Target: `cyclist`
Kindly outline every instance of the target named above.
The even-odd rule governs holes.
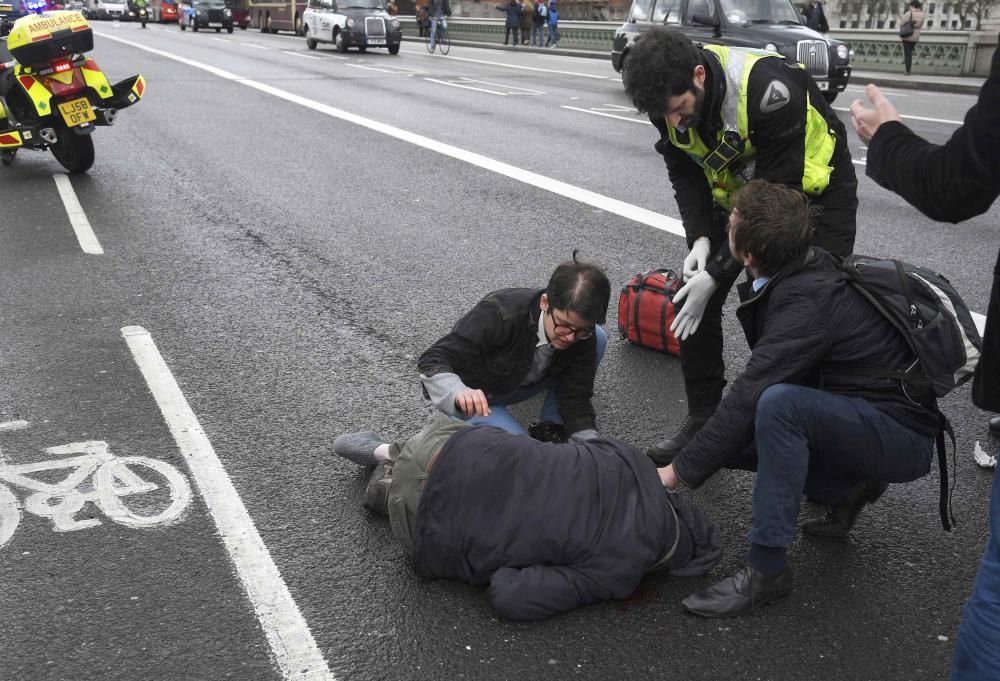
[[[447,30],[447,24],[446,17],[450,17],[453,14],[449,0],[429,0],[427,6],[428,11],[431,23],[430,30],[430,48],[432,52],[436,45],[437,33],[439,22]]]

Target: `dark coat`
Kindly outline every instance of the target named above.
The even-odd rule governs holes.
[[[503,289],[489,294],[455,324],[451,332],[439,340],[420,356],[417,364],[421,374],[431,376],[444,372],[457,374],[466,386],[483,390],[489,402],[502,397],[519,387],[531,366],[538,338],[537,331],[540,312],[539,301],[544,289]],[[596,336],[588,339],[578,341],[565,350],[555,351],[547,376],[558,378],[557,398],[567,434],[597,428],[592,400],[596,369]]]
[[[678,507],[679,526],[654,466],[638,449],[606,437],[577,444],[543,443],[487,426],[470,426],[452,435],[442,448],[422,492],[417,513],[413,559],[416,572],[426,577],[455,578],[477,585],[490,584],[489,597],[502,615],[513,620],[537,619],[602,600],[625,598],[635,590],[644,574],[672,547],[681,529],[699,545],[697,522],[707,523],[696,509]],[[686,575],[703,574],[716,564],[721,554],[715,529],[709,522],[703,530],[712,545],[704,556],[696,547],[692,564],[680,568]],[[684,517],[694,511],[696,519]]]
[[[807,27],[814,30],[823,33],[828,33],[829,27],[822,3],[818,3],[814,6],[811,2],[805,8],[803,14],[805,18]]]
[[[873,407],[915,431],[931,436],[937,434],[939,423],[931,411],[910,402],[901,392],[897,381],[836,373],[836,366],[879,368],[903,371],[914,359],[903,336],[850,284],[829,253],[815,247],[806,257],[774,276],[760,291],[751,295],[749,282],[740,285],[741,304],[736,312],[753,353],[746,367],[733,383],[714,415],[674,460],[675,472],[687,486],[698,486],[753,442],[757,402],[769,386],[783,383],[819,387],[831,393],[867,399]]]
[[[876,182],[901,196],[930,218],[955,224],[986,212],[1000,194],[1000,49],[993,56],[990,75],[980,91],[978,102],[967,112],[963,124],[944,145],[931,144],[918,136],[901,122],[887,122],[878,128],[868,147],[866,172]],[[1000,251],[995,266],[982,352],[973,386],[973,398],[978,407],[1000,413]]]
[[[757,150],[755,177],[801,190],[805,155],[807,104],[812,103],[838,137],[831,164],[834,168],[828,188],[819,196],[811,199],[819,207],[813,244],[844,257],[853,252],[856,232],[857,181],[847,141],[846,129],[824,98],[811,76],[804,69],[787,65],[785,60],[767,58],[754,63],[747,82],[749,140]],[[662,116],[650,115],[650,121],[659,131],[660,141],[654,146],[664,158],[689,245],[702,236],[709,238],[715,255],[705,268],[715,280],[730,285],[744,269],[729,253],[725,214],[715,210],[710,185],[700,165],[685,152],[670,143],[667,125]],[[705,99],[698,131],[703,140],[713,139],[722,127],[721,108],[726,92],[726,79],[718,58],[710,52],[701,50],[703,64],[706,68]],[[765,113],[760,107],[775,80],[790,93],[786,106]]]
[[[507,16],[505,24],[506,27],[519,27],[522,10],[521,5],[516,3],[512,3],[504,5],[497,5],[496,9],[501,12],[505,13]]]

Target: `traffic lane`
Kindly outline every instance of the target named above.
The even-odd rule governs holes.
[[[331,422],[323,423],[298,420],[303,428],[272,433],[265,442],[288,443],[290,451],[275,459],[283,463],[298,459],[296,446],[302,442],[303,432],[308,433],[307,451],[300,454],[315,467],[316,452],[340,430],[373,427],[400,432],[418,426],[424,410],[416,405],[419,391],[412,376],[412,358],[479,295],[475,289],[484,291],[505,283],[533,280],[543,281],[551,267],[548,255],[562,255],[545,250],[539,242],[565,238],[566,233],[572,235],[572,225],[557,224],[546,234],[536,234],[535,221],[501,220],[507,213],[469,199],[456,182],[443,182],[438,204],[442,209],[442,220],[426,223],[422,238],[434,240],[435,228],[458,220],[451,210],[478,216],[476,222],[462,221],[468,228],[463,240],[460,231],[445,228],[446,238],[436,244],[446,256],[428,262],[429,251],[412,250],[417,240],[410,234],[384,230],[375,243],[364,244],[364,232],[373,230],[374,221],[366,223],[366,230],[354,229],[350,218],[336,224],[345,240],[336,244],[339,248],[351,241],[358,242],[354,250],[346,250],[336,258],[327,252],[310,252],[317,247],[310,229],[316,206],[299,204],[284,196],[281,186],[272,187],[273,210],[258,216],[259,204],[242,200],[247,198],[235,190],[246,179],[235,171],[226,190],[246,212],[237,216],[222,215],[212,220],[208,229],[197,221],[198,210],[187,213],[188,203],[172,213],[169,229],[153,229],[151,235],[162,234],[169,247],[175,247],[177,225],[200,231],[201,243],[175,260],[190,265],[190,271],[157,274],[177,280],[160,284],[166,290],[198,290],[199,273],[205,267],[198,257],[205,258],[212,240],[223,238],[236,217],[275,225],[262,239],[252,240],[261,246],[248,250],[263,262],[253,268],[242,258],[231,266],[241,274],[234,284],[245,289],[237,298],[227,285],[211,286],[212,310],[245,311],[238,326],[224,318],[211,317],[212,328],[234,329],[234,337],[260,336],[252,345],[307,350],[318,346],[326,352],[338,346],[325,339],[336,338],[346,353],[365,352],[367,365],[360,362],[340,368],[333,359],[327,364],[302,360],[302,365],[321,374],[325,380],[320,382],[298,369],[290,376],[277,380],[285,371],[274,370],[275,378],[260,377],[250,393],[274,394],[272,385],[292,385],[308,395],[340,393],[340,404],[315,399],[284,402],[280,393],[275,398],[288,415],[318,413]],[[331,654],[345,668],[367,668],[370,650],[403,648],[388,658],[417,677],[426,669],[442,669],[441,679],[472,667],[486,678],[497,678],[514,670],[531,675],[541,668],[540,649],[552,659],[567,661],[566,674],[572,673],[578,663],[599,678],[632,665],[656,668],[664,638],[690,636],[691,619],[676,618],[676,602],[697,585],[687,582],[668,582],[655,590],[649,601],[625,609],[636,614],[618,616],[623,604],[607,604],[538,625],[514,625],[498,622],[478,590],[447,583],[426,583],[413,580],[399,552],[393,553],[392,543],[375,522],[357,528],[356,506],[365,475],[349,467],[325,483],[324,495],[334,488],[347,499],[338,499],[337,509],[323,509],[331,515],[317,517],[321,542],[324,528],[338,528],[331,539],[338,545],[304,551],[292,541],[282,548],[292,556],[303,556],[305,564],[285,568],[310,587],[316,579],[317,590],[303,590],[316,595],[303,606],[325,640],[356,647],[340,654],[341,647],[333,644]],[[660,424],[673,425],[681,418],[683,405],[678,402],[673,409],[656,410],[661,395],[671,390],[675,396],[681,392],[676,361],[656,356],[648,360],[658,371],[636,370],[632,349],[613,342],[609,358],[619,351],[631,360],[623,366],[611,363],[601,372],[603,376],[632,376],[624,391],[599,385],[600,413],[632,414],[645,412],[652,423],[644,428],[639,421],[632,432],[617,431],[633,440],[648,437]],[[757,661],[756,652],[786,661],[790,670],[813,661],[810,651],[839,634],[843,623],[830,623],[804,635],[800,627],[801,609],[787,614],[777,632],[795,648],[791,653],[767,641],[756,641],[750,631],[733,642],[713,624],[694,622],[698,632],[716,637],[702,647],[697,646],[677,664],[698,676],[702,659],[721,646],[738,646],[742,660]],[[290,313],[296,306],[255,302],[267,299],[246,282],[246,273],[274,267],[277,273],[260,275],[263,281],[286,282],[292,287],[292,299],[313,300],[356,334],[346,333],[337,323],[322,332],[307,333],[309,326]],[[246,440],[256,434],[252,423],[247,427],[246,418],[232,412],[232,381],[188,378],[196,382],[200,402],[208,403],[214,441],[215,431],[228,429],[236,452],[247,447]],[[171,353],[191,365],[184,370],[184,376],[205,376],[205,367],[218,366],[233,367],[235,362],[248,361],[232,348],[220,348],[224,339],[199,338],[197,342],[181,338],[172,339]],[[587,228],[584,234],[592,240],[599,234],[601,242],[584,250],[609,254],[611,276],[620,281],[650,247],[649,241],[622,230],[609,233]],[[929,669],[946,670],[948,652],[942,648],[928,650],[924,638],[913,643],[912,622],[904,618],[904,626],[896,630],[879,621],[859,633],[859,640],[870,641],[877,630],[894,642],[900,641],[899,657],[891,660],[898,665],[930,656]],[[277,524],[279,529],[272,541],[283,545],[297,518],[280,515],[299,495],[290,500],[274,491],[283,486],[282,473],[271,464],[268,469],[272,476],[281,476],[265,490],[250,490],[244,494],[257,497],[252,506],[270,511],[264,515]],[[724,487],[720,502],[711,507],[731,544],[738,543],[746,519],[745,496],[732,494],[733,485]],[[969,586],[949,584],[934,583],[934,589],[956,612],[952,625],[957,623],[957,608]],[[407,291],[403,307],[406,318],[413,317],[413,310],[420,310],[424,332],[391,314],[399,302],[398,291]],[[329,554],[345,556],[341,567],[318,578],[309,568],[323,564]],[[879,546],[874,557],[891,564],[910,554],[894,546]],[[517,229],[501,244],[481,226],[500,224]],[[929,533],[925,539],[907,539],[914,554],[925,553],[932,548],[927,542],[938,543],[938,535]],[[925,592],[910,592],[904,584],[893,596],[908,608],[914,598],[925,603]],[[399,643],[399,637],[407,637],[420,620],[426,635],[417,640],[419,651]],[[379,260],[367,258],[361,267],[352,267],[349,259],[372,247],[380,247]],[[345,176],[339,188],[346,194],[366,184],[363,171],[361,177]],[[648,632],[650,619],[665,618],[664,627],[636,643],[635,631]],[[383,170],[384,183],[396,187],[408,175],[395,169]],[[265,356],[253,354],[254,364],[233,375],[259,376]],[[194,318],[201,306],[197,297],[190,313],[180,316],[188,329],[200,328]],[[436,172],[447,173],[469,185],[467,168],[456,170],[446,165]],[[384,583],[387,573],[393,583],[375,591],[369,599],[358,594],[374,582]],[[250,321],[274,325],[255,334],[247,334],[242,325]],[[703,678],[717,678],[732,668],[722,663],[709,669]],[[636,410],[634,395],[651,395],[654,405]],[[859,610],[874,597],[869,592],[855,594],[854,609]],[[486,653],[471,660],[464,645],[471,647],[477,640]],[[364,625],[345,632],[343,621],[356,615]],[[960,552],[968,564],[974,563],[979,547]],[[253,469],[250,455],[230,462],[245,469]],[[820,575],[833,558],[825,553],[815,567]],[[579,651],[580,636],[596,642],[592,650]],[[820,596],[829,600],[842,598],[840,591],[825,591],[820,586]],[[323,507],[323,496],[317,501],[306,494],[303,505]],[[158,315],[164,315],[170,304],[166,299],[154,305]],[[365,304],[352,306],[344,299],[363,294]],[[853,653],[866,652],[852,646],[842,658],[849,665]],[[265,158],[277,158],[265,144],[258,152]],[[467,257],[469,270],[454,256],[460,249]],[[568,623],[575,635],[570,641],[560,628]],[[176,320],[158,319],[156,326],[173,327]],[[394,605],[404,603],[414,612],[400,614]],[[156,173],[154,166],[137,168],[143,176]],[[344,591],[331,593],[330,581],[342,584]],[[217,278],[224,259],[219,258],[211,272]],[[500,672],[487,669],[491,657],[496,659],[492,664],[502,665]],[[627,660],[621,660],[620,650],[637,651]],[[243,401],[241,413],[259,413],[247,408],[254,404]],[[462,621],[462,630],[457,636],[452,628],[454,621]],[[738,331],[727,322],[729,337],[738,338]],[[434,602],[435,612],[419,612],[419,603],[429,608]],[[352,292],[336,293],[344,288],[344,281],[351,282]],[[275,168],[275,175],[284,176],[292,169]],[[346,604],[334,613],[329,603]],[[125,154],[123,158],[144,159],[137,154]],[[385,277],[391,276],[392,288],[385,286]],[[933,503],[925,513],[933,520]],[[618,634],[606,636],[610,624]],[[369,353],[374,351],[379,361],[370,361]],[[406,258],[400,258],[397,250],[406,250]],[[163,261],[167,258],[147,258],[147,261]],[[355,634],[357,630],[367,632],[362,638]],[[193,149],[182,151],[198,157]],[[844,569],[850,569],[850,561],[844,561]],[[339,461],[330,468],[344,467]],[[173,146],[161,153],[173,153]],[[244,249],[236,247],[234,253],[242,253]],[[517,643],[506,644],[521,635]],[[130,205],[127,201],[111,205]],[[269,119],[266,109],[260,113]],[[697,583],[708,583],[710,577]],[[800,572],[805,568],[795,563]]]
[[[53,467],[86,451],[80,443],[104,442],[118,457],[143,457],[156,463],[95,471],[86,479],[42,504],[70,504],[75,492],[109,494],[138,516],[165,516],[150,527],[133,527],[106,504],[98,508],[92,499],[58,523],[31,511],[30,495],[47,489],[4,482],[21,502],[23,516],[10,541],[0,548],[0,580],[9,586],[3,593],[5,635],[0,643],[7,678],[41,680],[85,677],[114,679],[159,678],[167,668],[186,678],[278,678],[251,607],[217,538],[214,525],[194,487],[194,480],[178,452],[119,333],[119,318],[101,298],[102,265],[78,255],[76,263],[40,259],[16,261],[5,255],[4,332],[5,379],[2,421],[27,421],[25,429],[0,433],[4,463],[46,465],[28,477],[52,485],[66,479],[74,469]],[[125,476],[128,470],[158,487],[144,492]],[[155,467],[165,465],[182,479],[172,481]],[[188,502],[181,503],[183,488],[191,491]],[[45,452],[60,445],[69,451]]]
[[[58,192],[53,176],[63,170],[50,154],[21,150],[14,165],[0,169],[0,185],[3,196],[4,216],[0,221],[0,229],[4,234],[5,254],[14,261],[43,255],[72,257],[81,254],[81,248]]]

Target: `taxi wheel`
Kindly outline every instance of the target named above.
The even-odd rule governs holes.
[[[193,32],[198,32],[199,28],[197,23],[193,18],[190,22],[190,26]]]
[[[360,46],[358,49],[360,53],[365,53],[367,50],[366,46]]]
[[[294,31],[295,35],[299,36],[304,34],[302,21],[301,17],[296,16],[294,24]]]
[[[344,42],[342,35],[339,31],[335,34],[334,39],[335,45],[337,50],[342,53],[346,53],[348,50],[346,42]]]
[[[317,47],[317,41],[313,39],[309,38],[307,38],[306,42],[308,50],[315,50]]]
[[[397,45],[393,45],[389,46],[388,51],[391,55],[396,55],[399,53],[400,49],[400,45],[398,43]]]
[[[227,28],[227,33],[232,34],[234,31],[233,27],[231,26]]]

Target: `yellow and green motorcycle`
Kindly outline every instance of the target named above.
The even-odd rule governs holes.
[[[0,38],[6,35],[7,58],[0,44],[0,59],[13,58],[0,64],[0,163],[10,166],[19,148],[50,150],[61,165],[72,173],[86,172],[93,164],[95,152],[91,135],[98,126],[112,125],[119,111],[138,102],[145,92],[145,82],[141,74],[112,85],[93,59],[84,54],[93,49],[93,33],[86,19],[77,11],[54,11],[26,15],[9,24],[0,24]]]

